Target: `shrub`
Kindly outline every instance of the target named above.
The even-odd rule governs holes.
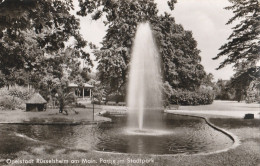
[[[162,87],[163,99],[163,106],[165,107],[169,105],[171,101],[171,97],[174,93],[174,91],[169,83],[167,82],[168,81],[164,82]]]
[[[2,96],[4,97],[0,97],[0,105],[2,109],[9,109],[14,110],[15,108],[15,106],[13,102],[13,97],[9,96]]]
[[[27,91],[29,90],[25,87],[19,86],[13,86],[9,88],[8,93],[11,97],[12,96],[19,98],[23,100],[27,100],[30,99],[31,96],[35,93],[34,89],[30,89],[30,91]]]
[[[0,107],[3,109],[13,110],[17,108],[21,109],[22,107],[23,109],[23,105],[24,101],[16,97],[12,96],[3,96],[5,97],[1,97],[0,100]]]
[[[125,96],[123,95],[119,95],[114,94],[107,96],[107,99],[105,100],[110,101],[115,101],[116,103],[121,102],[125,102]]]
[[[28,89],[25,87],[17,86],[13,86],[8,89],[5,87],[0,89],[0,106],[2,110],[4,110],[9,109],[7,110],[13,109],[11,110],[18,109],[25,109],[26,106],[25,103],[34,93],[35,92],[32,88],[29,92]]]
[[[59,112],[62,113],[63,113],[64,109],[66,111],[64,108],[67,106],[72,105],[74,105],[72,104],[76,101],[76,97],[74,93],[75,92],[70,92],[68,88],[67,87],[65,88],[60,87],[58,90],[57,100],[59,105]]]
[[[245,99],[246,103],[260,102],[259,101],[259,97],[257,91],[249,91],[248,89],[247,94]]]
[[[189,91],[177,90],[171,97],[171,104],[186,105],[203,105],[212,104],[212,103],[214,99],[214,95],[213,91],[209,90],[203,90],[193,91]]]

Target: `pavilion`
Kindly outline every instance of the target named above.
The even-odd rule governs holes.
[[[87,99],[91,99],[92,97],[92,91],[94,87],[94,86],[91,85],[87,83],[83,83],[83,86],[80,86],[74,83],[71,83],[67,86],[70,88],[75,92],[75,94],[78,98]]]

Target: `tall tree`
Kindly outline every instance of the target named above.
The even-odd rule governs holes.
[[[226,24],[231,24],[237,21],[240,23],[233,27],[233,33],[228,37],[229,42],[220,47],[221,52],[215,57],[212,59],[217,59],[221,57],[225,57],[227,58],[219,65],[218,70],[229,64],[234,64],[234,67],[237,71],[232,80],[233,83],[239,83],[239,89],[245,89],[249,86],[250,82],[249,83],[247,78],[251,78],[249,80],[254,80],[260,78],[260,66],[257,66],[257,64],[260,60],[260,4],[259,0],[229,0],[233,5],[225,8],[228,10],[233,10],[234,16]],[[241,84],[241,80],[244,80],[246,83]]]
[[[199,52],[196,41],[192,38],[192,33],[184,30],[182,26],[175,23],[174,18],[168,14],[160,15],[158,13],[157,4],[152,0],[131,0],[133,1],[123,0],[118,1],[108,0],[104,1],[101,0],[97,1],[80,1],[81,10],[77,14],[83,15],[92,14],[92,19],[99,19],[104,14],[106,18],[104,23],[107,27],[107,33],[102,42],[102,49],[94,51],[99,63],[98,67],[100,80],[105,87],[113,92],[125,94],[126,82],[128,75],[128,70],[132,45],[138,23],[146,21],[149,21],[154,32],[155,39],[158,45],[159,51],[162,57],[164,75],[164,79],[169,82],[172,87],[177,88],[183,88],[193,90],[200,85],[200,83],[205,74],[203,67],[200,63],[200,59]],[[168,4],[173,10],[175,1],[170,1]],[[92,9],[88,6],[97,6]]]
[[[202,82],[203,79],[206,75],[204,68],[200,63],[202,58],[199,56],[200,50],[197,49],[197,42],[193,37],[191,31],[185,31],[182,25],[176,24],[174,18],[166,13],[163,15],[159,16],[159,18],[151,21],[153,28],[155,32],[155,36],[157,40],[159,52],[161,54],[162,58],[164,80],[170,83],[171,87],[175,89],[181,89],[194,90],[198,88]]]

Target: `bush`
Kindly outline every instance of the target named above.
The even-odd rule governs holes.
[[[166,107],[171,103],[171,97],[174,93],[174,91],[169,83],[167,81],[165,82],[164,82],[162,87],[163,99],[163,106]]]
[[[24,101],[16,97],[10,96],[3,96],[5,97],[0,97],[0,107],[3,109],[13,110],[17,108],[19,109],[23,109],[24,107]]]
[[[260,102],[259,101],[259,97],[257,91],[247,91],[247,94],[245,99],[246,103]]]
[[[121,102],[125,102],[125,96],[123,95],[112,95],[114,94],[107,96],[107,99],[105,100],[110,101],[115,101],[116,103]]]
[[[184,105],[203,105],[212,104],[214,99],[214,95],[213,91],[209,90],[205,90],[191,91],[187,91],[177,90],[171,97],[171,104]]]
[[[17,86],[13,86],[9,88],[9,90],[5,87],[0,89],[0,105],[1,109],[5,110],[8,109],[8,110],[13,109],[11,110],[18,109],[25,109],[26,106],[25,103],[34,93],[35,92],[33,89],[29,92],[27,88],[25,87]]]
[[[15,105],[14,102],[13,97],[9,96],[2,96],[4,97],[0,97],[0,105],[2,109],[8,109],[11,110],[9,109],[14,110],[15,109]]]
[[[27,91],[29,90],[25,87],[19,86],[13,86],[9,88],[8,93],[11,97],[12,96],[19,98],[23,100],[27,100],[30,99],[31,96],[35,93],[34,89],[30,89],[30,91]]]

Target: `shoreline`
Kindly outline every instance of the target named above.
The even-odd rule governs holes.
[[[58,113],[58,109],[47,109],[47,111],[39,112],[27,112],[24,110],[4,110],[0,111],[0,124],[22,124],[27,125],[31,124],[40,125],[81,125],[96,124],[105,122],[109,122],[112,120],[106,117],[100,116],[100,113],[108,112],[112,114],[125,114],[128,107],[122,106],[115,106],[99,105],[95,105],[94,116],[94,121],[93,118],[93,111],[92,107],[80,108],[74,108],[77,112],[77,114],[71,110],[68,115]],[[180,106],[178,110],[166,109],[165,112],[172,113],[195,116],[202,116],[206,118],[210,118],[214,117],[221,118],[229,118],[244,119],[245,114],[249,113],[254,114],[254,119],[260,119],[260,105],[255,103],[255,104],[238,103],[231,101],[224,101],[222,102],[218,101],[214,101],[214,103],[210,105],[190,106]]]

